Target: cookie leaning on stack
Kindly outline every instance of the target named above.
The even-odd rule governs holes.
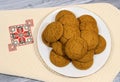
[[[76,18],[75,14],[70,11],[66,10],[60,10],[62,11],[58,12],[55,18],[55,21],[51,22],[53,23],[48,24],[44,31],[43,31],[42,35],[42,39],[45,44],[49,47],[51,47],[53,48],[50,53],[50,60],[54,65],[59,67],[63,67],[67,65],[71,62],[72,62],[73,66],[74,66],[78,69],[85,70],[89,68],[93,65],[94,61],[94,54],[98,54],[105,50],[106,44],[105,38],[100,35],[99,36],[99,31],[98,29],[96,20],[91,16],[89,15],[83,15],[77,18]]]

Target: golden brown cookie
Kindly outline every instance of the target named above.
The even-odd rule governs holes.
[[[64,44],[68,41],[67,40],[65,37],[61,37],[60,40],[61,43]]]
[[[79,24],[77,19],[75,19],[77,18],[71,15],[65,15],[58,20],[61,24],[62,22],[62,25],[76,25],[78,28]]]
[[[64,45],[70,38],[75,37],[80,37],[80,32],[79,28],[78,28],[74,25],[64,25],[63,27],[64,31],[63,29],[63,34],[61,38],[60,39],[60,40]]]
[[[103,36],[99,35],[99,41],[97,42],[99,42],[96,48],[95,49],[95,54],[98,54],[102,52],[102,50],[103,52],[106,46],[106,41]]]
[[[89,15],[83,15],[79,17],[78,20],[80,24],[80,26],[79,26],[81,31],[87,30],[91,30],[97,33],[98,33],[98,29],[96,20],[91,16]]]
[[[93,60],[92,60],[88,62],[83,62],[75,61],[76,60],[72,61],[72,64],[78,69],[82,70],[86,70],[90,68],[93,64]]]
[[[75,33],[75,28],[70,25],[64,25],[63,30],[64,28],[63,33],[63,37],[67,39],[69,39],[74,36],[76,32]]]
[[[59,39],[60,39],[63,33],[63,27],[61,23],[57,22],[53,22],[48,25],[47,26],[44,31],[43,34],[43,36],[44,40],[48,42],[49,43],[55,42]]]
[[[93,60],[94,52],[94,50],[89,50],[91,51],[87,51],[87,53],[80,59],[77,61],[84,62],[88,62],[92,60]]]
[[[88,50],[90,50],[95,49],[98,44],[98,34],[93,31],[92,31],[84,30],[86,31],[81,31],[81,37],[86,41],[88,46]]]
[[[86,30],[90,30],[95,32],[98,33],[98,29],[97,24],[93,23],[86,22],[88,23],[84,22],[80,24],[80,30],[82,31]]]
[[[67,39],[69,39],[76,36],[80,36],[80,30],[76,27],[72,25],[64,25],[63,30],[64,28],[63,33],[63,37]]]
[[[62,56],[65,55],[63,51],[63,46],[61,42],[58,41],[53,43],[52,44],[53,51],[55,51],[55,53]]]
[[[43,43],[49,47],[51,47],[51,43],[47,42],[44,38],[42,33],[42,39]]]
[[[74,32],[75,36],[74,34],[75,37],[80,37],[80,29],[75,25],[71,25],[75,30],[75,34]]]
[[[57,21],[62,17],[65,15],[70,15],[74,17],[75,17],[74,13],[70,12],[72,11],[64,10],[62,10],[59,12],[58,13],[56,16],[55,20]]]
[[[70,62],[70,60],[65,57],[61,56],[57,54],[52,50],[50,53],[50,60],[54,65],[59,67],[63,67],[69,64]]]
[[[88,15],[83,15],[78,18],[80,21],[81,22],[87,22],[96,23],[96,21],[92,16]]]
[[[76,60],[82,58],[87,51],[87,45],[86,40],[85,42],[82,38],[78,37],[76,38],[72,38],[68,40],[65,46],[65,52],[68,57],[73,60]]]

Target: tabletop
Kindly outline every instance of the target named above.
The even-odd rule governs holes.
[[[33,8],[49,7],[59,6],[64,5],[73,5],[82,4],[87,3],[85,4],[94,3],[102,3],[100,2],[110,3],[117,7],[119,10],[120,8],[120,0],[0,0],[0,10],[7,10],[18,9]],[[12,76],[8,75],[0,74],[0,82],[43,82],[41,81],[35,80],[27,78],[22,77]],[[118,74],[114,80],[113,82],[120,82],[120,73],[118,73]]]

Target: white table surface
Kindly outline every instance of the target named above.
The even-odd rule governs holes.
[[[17,9],[32,8],[48,7],[51,7],[65,5],[78,4],[91,3],[96,3],[100,2],[98,3],[104,2],[113,4],[115,6],[120,9],[120,0],[0,0],[0,10],[8,10]],[[13,76],[6,75],[2,74],[0,74],[0,82],[41,82],[43,81],[39,81],[30,79],[24,78]],[[114,82],[120,82],[120,73],[118,73],[118,74],[114,80]]]

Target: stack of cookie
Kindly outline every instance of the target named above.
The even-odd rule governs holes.
[[[68,65],[71,61],[73,65],[74,66],[79,69],[84,70],[85,70],[91,67],[93,63],[94,59],[94,54],[98,54],[102,52],[105,48],[106,46],[106,42],[104,38],[100,35],[99,34],[99,33],[96,20],[91,16],[89,15],[83,15],[77,18],[76,17],[71,11],[66,10],[62,10],[56,15],[55,20],[55,21],[47,25],[47,26],[43,32],[42,35],[42,39],[45,44],[49,47],[52,47],[52,49],[50,53],[50,59],[52,63],[56,66],[61,67]]]

